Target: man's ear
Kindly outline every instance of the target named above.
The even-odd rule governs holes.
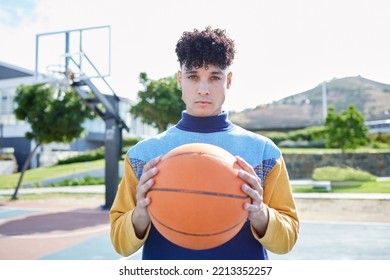
[[[231,85],[232,79],[232,77],[233,73],[231,72],[229,72],[227,76],[227,86],[226,84],[227,89],[229,89]]]
[[[177,78],[178,88],[181,89],[182,87],[182,74],[180,70],[178,70],[177,74]]]

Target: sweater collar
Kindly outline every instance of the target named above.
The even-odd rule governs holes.
[[[194,132],[205,133],[210,133],[224,131],[228,130],[234,126],[228,119],[228,115],[225,111],[218,115],[205,117],[200,117],[189,115],[186,111],[182,111],[182,119],[177,123],[176,127],[181,130]]]

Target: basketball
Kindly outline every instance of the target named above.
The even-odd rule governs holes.
[[[238,177],[239,167],[234,156],[220,147],[208,144],[194,143],[180,146],[167,153],[157,166],[159,171],[155,177],[155,183],[147,195],[152,199],[147,209],[153,224],[164,237],[176,245],[193,250],[202,250],[216,247],[230,240],[240,231],[248,216],[248,212],[244,210],[244,202],[250,202],[250,198],[240,189],[244,181]]]

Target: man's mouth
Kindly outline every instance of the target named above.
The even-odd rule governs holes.
[[[207,104],[211,104],[211,101],[205,100],[197,100],[199,101],[195,101],[195,103],[203,105]]]

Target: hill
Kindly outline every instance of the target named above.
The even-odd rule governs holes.
[[[238,113],[234,113],[230,114],[230,118],[233,122],[250,130],[289,130],[322,124],[323,115],[322,110],[322,89],[323,85],[320,84],[314,88],[304,92],[292,95],[270,104],[260,105],[253,109],[248,109]],[[327,95],[327,103],[328,107],[332,106],[336,108],[336,112],[348,108],[349,105],[354,105],[365,118],[366,121],[371,120],[386,119],[390,117],[390,85],[381,83],[364,78],[360,76],[334,79],[326,83]]]

